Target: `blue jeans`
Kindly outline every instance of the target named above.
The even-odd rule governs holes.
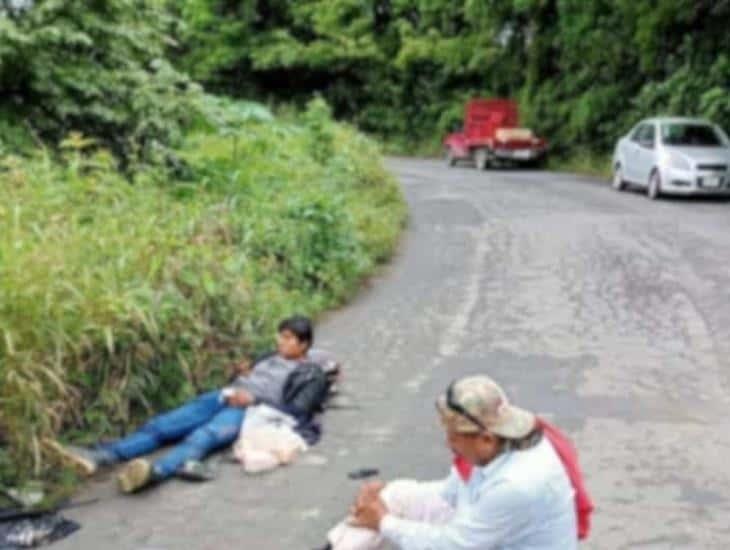
[[[220,398],[221,391],[213,391],[202,395],[178,408],[155,417],[135,432],[117,441],[103,446],[121,460],[128,460],[151,452],[166,444],[183,440],[162,457],[152,463],[156,479],[165,479],[174,475],[186,460],[200,460],[213,451],[231,444],[237,438],[246,409],[227,406]]]

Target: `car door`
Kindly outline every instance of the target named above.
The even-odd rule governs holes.
[[[638,182],[640,172],[638,167],[640,156],[640,139],[644,132],[647,125],[646,123],[639,123],[629,134],[627,139],[625,139],[622,148],[623,176],[627,181],[634,182]]]
[[[655,158],[657,149],[656,142],[656,125],[652,123],[648,123],[643,126],[641,133],[638,136],[638,145],[635,164],[637,183],[644,186],[648,186],[649,175],[656,164]]]

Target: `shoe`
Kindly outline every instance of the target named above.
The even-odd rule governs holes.
[[[195,460],[187,460],[177,472],[176,475],[182,479],[189,481],[195,481],[200,482],[213,480],[215,476],[213,471],[206,463]]]
[[[153,468],[151,462],[145,459],[135,459],[128,463],[124,467],[117,477],[118,486],[120,491],[127,494],[135,492],[152,483],[154,478],[153,473]]]
[[[45,439],[44,443],[46,447],[55,453],[62,459],[71,464],[85,476],[90,476],[94,474],[102,467],[111,466],[117,463],[118,459],[109,451],[100,449],[91,449],[69,445],[65,446],[55,440]]]

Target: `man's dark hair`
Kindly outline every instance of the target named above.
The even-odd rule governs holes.
[[[294,334],[300,342],[305,343],[306,341],[308,349],[313,344],[313,328],[311,320],[308,317],[296,315],[283,320],[279,323],[278,330],[280,333],[286,330]]]
[[[503,448],[506,450],[524,450],[529,449],[537,445],[542,439],[544,435],[542,428],[537,427],[527,435],[518,439],[512,439],[501,437],[499,437],[503,444]]]

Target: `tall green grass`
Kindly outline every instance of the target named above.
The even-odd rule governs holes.
[[[112,156],[77,137],[68,141],[62,160],[41,152],[27,158],[4,157],[0,164],[0,484],[14,484],[29,477],[49,479],[55,470],[40,441],[45,437],[85,440],[116,435],[152,412],[172,406],[202,390],[223,382],[229,362],[267,347],[278,319],[295,311],[313,315],[345,300],[368,274],[393,251],[407,211],[398,187],[382,167],[377,146],[350,128],[333,123],[324,105],[316,101],[302,116],[276,121],[260,110],[257,116],[237,116],[231,105],[217,106],[228,119],[208,121],[187,139],[173,170],[139,169],[131,182],[117,172]]]
[[[610,153],[600,152],[596,152],[588,150],[580,150],[567,156],[549,156],[548,161],[548,167],[552,170],[579,174],[597,177],[599,178],[610,179],[612,174],[611,159]]]

